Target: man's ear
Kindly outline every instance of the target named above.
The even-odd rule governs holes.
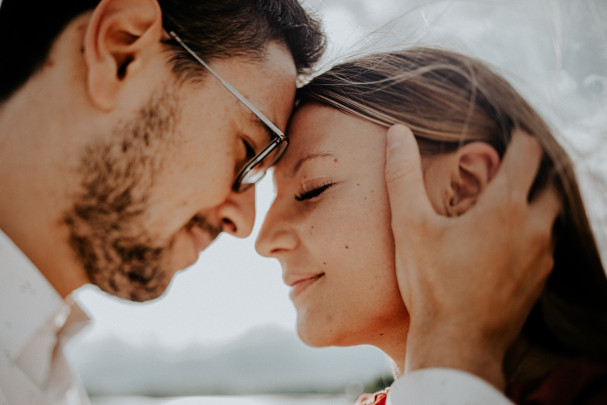
[[[144,62],[142,58],[143,51],[151,45],[160,41],[163,34],[161,10],[156,0],[102,0],[95,9],[87,28],[84,39],[84,56],[87,66],[87,90],[94,104],[105,111],[111,110],[115,105],[116,97],[123,81],[141,69]]]
[[[500,158],[496,150],[489,144],[482,142],[473,142],[460,147],[455,153],[454,161],[455,165],[451,173],[451,188],[448,199],[445,203],[445,207],[449,216],[457,216],[464,213],[475,204],[480,195],[496,173],[500,164]]]

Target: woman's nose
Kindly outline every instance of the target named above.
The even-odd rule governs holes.
[[[266,257],[277,257],[282,252],[287,252],[293,249],[297,246],[297,236],[295,230],[293,229],[287,216],[282,215],[277,204],[277,199],[271,207],[270,207],[260,231],[255,244],[256,249],[259,254]]]

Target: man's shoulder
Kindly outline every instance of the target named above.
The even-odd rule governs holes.
[[[4,232],[0,231],[0,346],[4,352],[14,356],[19,354],[24,346],[35,333],[66,304],[60,296],[24,253],[20,250]]]

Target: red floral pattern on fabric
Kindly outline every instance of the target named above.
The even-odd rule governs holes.
[[[357,401],[354,405],[385,405],[387,399],[388,389],[378,392],[374,394],[364,394],[359,397]]]

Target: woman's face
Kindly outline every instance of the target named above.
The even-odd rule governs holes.
[[[284,282],[291,287],[290,295],[298,314],[297,329],[303,341],[313,346],[373,344],[385,350],[395,340],[403,344],[408,325],[408,315],[399,293],[394,266],[394,249],[390,223],[390,212],[384,177],[384,162],[386,129],[371,122],[344,114],[332,108],[306,103],[293,117],[289,132],[290,147],[273,171],[277,195],[261,230],[256,247],[261,255],[278,258],[282,266]]]

